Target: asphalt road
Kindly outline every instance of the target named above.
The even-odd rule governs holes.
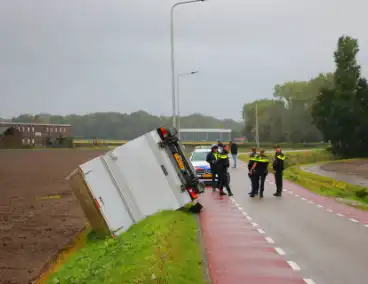
[[[275,186],[266,182],[265,196],[263,200],[248,198],[250,183],[243,163],[239,168],[231,170],[231,184],[236,202],[242,206],[256,224],[266,232],[264,233],[275,241],[275,247],[281,248],[284,253],[285,260],[292,260],[299,266],[301,275],[305,278],[312,279],[317,284],[368,284],[368,228],[360,223],[355,223],[344,217],[329,213],[291,194],[284,193],[283,198],[276,198],[271,195],[275,192]]]

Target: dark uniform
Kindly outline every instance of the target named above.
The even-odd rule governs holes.
[[[215,191],[217,187],[216,178],[216,174],[218,174],[217,167],[218,155],[220,155],[216,152],[210,151],[212,152],[209,152],[206,158],[207,163],[211,164],[210,165],[212,176],[212,185],[213,191]],[[212,149],[211,150],[216,148],[217,150],[217,147],[212,147]]]
[[[255,152],[252,152],[248,161],[248,171],[249,171],[248,175],[250,179],[251,183],[251,191],[249,192],[249,196],[250,195],[258,189],[255,189],[255,177],[252,173],[251,175],[251,170],[258,156],[259,155]]]
[[[275,155],[273,163],[273,168],[275,172],[275,173],[276,193],[273,195],[276,196],[280,196],[282,195],[283,179],[284,161],[286,157],[280,150],[280,152],[276,152]]]
[[[264,188],[265,181],[268,174],[268,170],[269,160],[263,153],[256,158],[256,166],[254,170],[255,181],[255,185],[256,191],[251,194],[251,197],[254,197],[258,192],[258,188],[260,192],[260,198],[263,198]]]
[[[219,181],[219,185],[220,195],[226,195],[223,190],[223,187],[226,187],[229,196],[232,196],[233,194],[230,188],[229,182],[229,178],[228,169],[230,165],[229,159],[227,155],[228,153],[227,151],[223,149],[223,153],[219,154],[217,164],[218,175]]]

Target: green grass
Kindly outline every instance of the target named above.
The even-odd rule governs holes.
[[[47,283],[74,284],[97,284],[106,283],[110,284],[139,283],[146,284],[153,283],[198,284],[205,283],[198,237],[197,221],[193,215],[179,211],[163,211],[149,217],[137,224],[115,239],[109,238],[102,240],[91,233],[85,247],[72,256],[68,262],[58,271],[52,275]]]
[[[300,166],[296,165],[286,169],[284,176],[287,179],[304,187],[313,192],[323,196],[329,197],[336,198],[340,201],[344,201],[348,205],[365,210],[368,210],[368,193],[367,189],[360,186],[354,185],[333,179],[331,178],[318,175],[303,171]]]

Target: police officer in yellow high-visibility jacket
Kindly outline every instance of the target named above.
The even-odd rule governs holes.
[[[269,160],[267,156],[265,155],[264,150],[260,150],[260,154],[258,155],[252,168],[252,173],[254,176],[255,185],[255,189],[250,196],[251,197],[255,197],[259,189],[259,194],[260,198],[263,198],[264,188],[265,181],[268,174],[268,170]]]
[[[286,157],[285,156],[281,151],[281,150],[280,146],[277,145],[274,159],[273,164],[273,168],[275,172],[276,194],[275,192],[274,196],[278,196],[278,197],[282,195],[283,179],[284,162]]]
[[[258,156],[256,149],[257,148],[252,148],[251,151],[252,151],[249,158],[248,163],[248,171],[249,171],[248,175],[250,179],[251,183],[251,190],[249,193],[250,196],[252,193],[253,192],[257,192],[255,191],[259,189],[255,189],[255,175],[252,174],[251,171],[254,164]]]
[[[219,185],[220,195],[226,195],[223,190],[224,187],[226,187],[229,196],[233,196],[233,194],[230,188],[229,181],[229,176],[228,169],[230,165],[229,159],[228,156],[229,151],[229,147],[228,145],[224,145],[223,152],[218,154],[217,166],[219,182]]]

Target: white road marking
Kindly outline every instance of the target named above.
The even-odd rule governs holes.
[[[368,224],[363,225],[368,228]]]
[[[328,212],[331,212],[332,214],[333,210],[329,209],[325,210]]]
[[[285,255],[285,253],[281,248],[275,247],[276,252],[281,255]]]
[[[246,216],[246,218],[250,221],[253,219],[249,216]]]
[[[264,233],[266,232],[261,229],[257,229],[258,232],[262,234],[266,234]]]
[[[254,223],[251,223],[253,227],[258,227],[258,224],[253,222]]]
[[[344,215],[340,213],[335,214],[339,216],[339,217],[343,217]]]
[[[288,190],[286,189],[282,189],[286,192],[288,192]]]
[[[274,244],[275,243],[273,239],[269,237],[265,237],[266,241],[271,244]]]
[[[359,221],[355,219],[351,218],[350,219],[351,221],[355,223],[359,223]]]
[[[304,201],[306,201],[306,199],[302,197],[300,198]]]
[[[297,194],[295,194],[296,197],[301,197]]]
[[[323,208],[323,206],[318,204],[317,207],[319,208]]]
[[[310,204],[314,204],[314,202],[310,200],[310,201],[307,202]]]
[[[309,278],[304,278],[306,279],[303,279],[306,284],[316,284],[313,280]]]
[[[287,193],[292,194],[294,193],[290,191]]]
[[[241,213],[246,217],[249,215],[245,212],[243,211]]]
[[[291,261],[287,261],[287,262],[291,267],[293,270],[300,271],[300,268],[295,262]]]

